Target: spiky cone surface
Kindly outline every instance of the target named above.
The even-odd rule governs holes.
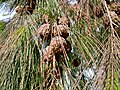
[[[54,28],[55,29],[50,29],[50,24],[43,24],[43,26],[42,24],[38,30],[37,29],[37,34],[41,34],[40,35],[42,39],[42,40],[46,40],[51,39],[51,35],[53,37],[58,36],[62,36],[60,37],[67,38],[69,35],[69,27],[68,27],[64,25],[57,25],[53,26]]]
[[[69,20],[64,16],[60,18],[59,19],[58,24],[63,25],[64,25],[68,26],[69,22]]]
[[[66,39],[69,35],[69,27],[68,27],[64,25],[56,25],[54,29],[52,30],[52,34],[55,38],[55,36],[60,36]]]
[[[44,24],[40,26],[36,33],[39,34],[41,35],[39,36],[43,39],[41,40],[46,40],[47,38],[47,40],[51,37],[50,34],[50,28],[49,30],[50,24]]]
[[[119,25],[120,23],[120,19],[117,14],[113,11],[112,12],[111,10],[110,15],[112,18],[113,22]]]
[[[103,9],[101,5],[97,5],[99,6],[95,6],[94,10],[94,14],[99,18],[103,16]]]
[[[110,17],[112,18],[112,22],[116,24],[117,25],[119,25],[120,24],[120,20],[118,16],[114,11],[110,11]],[[110,21],[108,16],[107,13],[106,13],[103,18],[103,20],[105,27],[111,26],[110,25]]]
[[[120,2],[114,2],[110,4],[110,8],[113,12],[114,10],[116,14],[119,15],[120,15]]]
[[[57,36],[53,38],[52,39],[50,43],[50,46],[55,54],[59,54],[57,55],[63,54],[64,49],[68,54],[71,50],[71,46],[68,40],[67,42],[63,37]]]
[[[54,53],[53,52],[52,48],[49,46],[47,46],[45,51],[44,54],[44,59],[45,63],[47,60],[48,62],[53,60]]]

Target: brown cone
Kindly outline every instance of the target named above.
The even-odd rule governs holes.
[[[96,6],[94,10],[94,14],[99,18],[103,16],[103,9],[101,5],[97,6]]]
[[[40,34],[41,38],[44,40],[48,39],[47,40],[50,38],[50,28],[49,30],[50,24],[43,24],[43,26],[42,24],[38,30],[37,29],[37,34]]]
[[[66,39],[69,35],[69,31],[68,33],[69,29],[67,26],[63,25],[57,25],[53,31],[52,32],[53,36],[55,37],[56,36],[60,36]]]
[[[51,35],[53,37],[58,36],[62,36],[60,37],[67,38],[69,35],[69,31],[68,33],[69,29],[67,26],[63,25],[56,25],[53,30],[50,29],[50,24],[43,24],[43,26],[42,24],[38,30],[37,29],[37,34],[41,34],[40,35],[43,40],[46,40],[51,39]],[[52,32],[52,35],[51,33]]]
[[[117,14],[113,11],[111,11],[110,14],[111,17],[113,22],[117,25],[119,25],[120,24],[120,20]],[[103,18],[103,20],[105,27],[106,27],[110,26],[110,22],[109,18],[107,14],[105,14]],[[113,25],[114,25],[114,24],[113,23]]]
[[[50,43],[50,46],[55,54],[62,54],[64,50],[64,48],[67,53],[71,51],[71,46],[69,42],[68,44],[68,40],[67,42],[63,37],[57,36],[53,38],[52,39]],[[63,44],[63,48],[62,46]]]

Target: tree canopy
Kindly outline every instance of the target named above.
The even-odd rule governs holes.
[[[78,0],[77,4],[72,4],[66,0],[10,0],[11,10],[15,9],[17,13],[14,17],[6,26],[4,30],[0,35],[0,89],[3,90],[83,90],[119,90],[120,88],[120,53],[120,3],[118,0],[114,1],[110,0]]]

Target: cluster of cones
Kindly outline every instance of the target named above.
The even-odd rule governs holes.
[[[65,25],[59,24],[61,25],[59,25],[55,23],[56,24],[50,25],[52,24],[46,24],[40,25],[42,26],[38,29],[37,33],[39,33],[42,40],[45,41],[45,40],[50,41],[49,47],[48,45],[46,48],[44,54],[44,61],[53,61],[53,57],[55,56],[57,61],[57,58],[59,58],[59,56],[64,54],[65,53],[70,53],[71,51],[71,47],[70,43],[67,39],[67,38],[69,35],[69,27]]]
[[[110,3],[107,2],[107,5],[110,12],[110,15],[114,23],[115,21],[115,23],[120,20],[117,19],[119,19],[120,13],[120,2],[108,2]],[[97,17],[99,18],[103,16],[105,25],[108,26],[109,26],[109,22],[108,19],[109,21],[108,16],[106,13],[106,10],[105,10],[103,5],[99,4],[100,5],[95,6],[94,12]],[[106,0],[106,1],[107,1],[107,0]]]
[[[109,10],[110,17],[111,17],[114,29],[116,30],[119,36],[120,36],[119,32],[120,24],[120,2],[118,1],[119,2],[115,1],[117,2],[113,1],[110,2],[110,0],[105,0],[107,4],[107,6]],[[95,5],[94,14],[99,18],[103,18],[103,21],[105,28],[110,28],[110,20],[107,12],[104,6],[105,5],[100,4],[96,6]]]

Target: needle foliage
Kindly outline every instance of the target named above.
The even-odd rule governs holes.
[[[36,0],[35,8],[32,14],[29,14],[28,9],[23,9],[27,6],[24,6],[25,0],[10,0],[10,4],[14,3],[13,9],[18,5],[22,5],[22,11],[14,16],[14,17],[6,26],[4,31],[0,35],[0,89],[3,90],[83,90],[119,90],[120,88],[120,32],[119,34],[120,26],[120,7],[114,6],[114,9],[111,7],[113,3],[117,3],[120,6],[119,1],[112,2],[109,5],[106,1],[108,0],[82,0],[78,1],[78,3],[74,5],[70,4],[67,0]],[[53,32],[55,29],[58,37],[61,37],[61,31],[57,31],[58,30],[54,28],[58,25],[66,25],[69,29],[69,36],[64,40],[68,41],[71,47],[70,49],[70,53],[67,53],[63,43],[56,48],[61,47],[63,52],[62,54],[55,54],[51,55],[52,51],[50,54],[52,57],[52,61],[44,61],[45,54],[44,56],[45,51],[47,51],[46,47],[51,45],[50,43],[53,36]],[[48,29],[47,26],[41,28],[41,26],[50,24]],[[47,34],[50,34],[50,38],[46,40]],[[41,37],[41,29],[42,30],[43,37]],[[30,0],[31,4],[34,0]],[[47,29],[48,31],[43,31]],[[115,11],[117,8],[117,12]]]

